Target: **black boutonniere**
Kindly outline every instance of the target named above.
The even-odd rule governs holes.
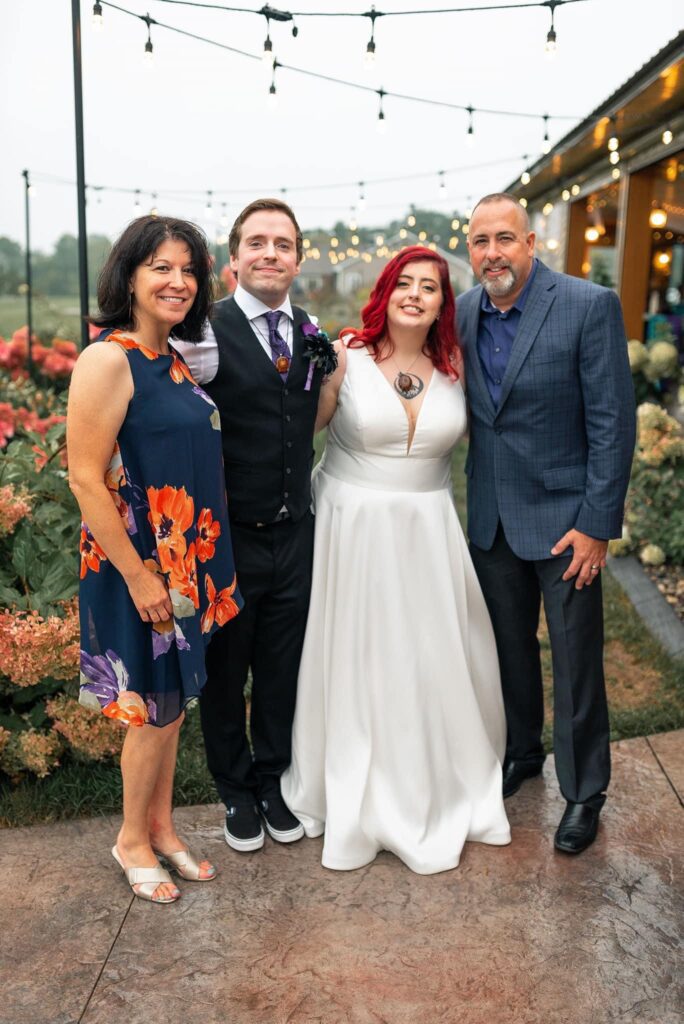
[[[300,329],[304,339],[302,350],[303,357],[309,359],[309,367],[305,386],[305,390],[310,390],[315,366],[321,366],[324,376],[330,376],[337,368],[338,360],[332,344],[326,332],[319,329],[316,324],[308,322],[301,325]]]

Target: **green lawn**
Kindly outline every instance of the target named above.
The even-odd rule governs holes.
[[[604,603],[606,622],[606,674],[611,720],[611,739],[617,739],[676,729],[684,727],[684,663],[671,660],[646,629],[627,597],[609,573],[604,573]],[[45,780],[28,780],[15,787],[5,785],[0,791],[0,827],[12,827],[88,815],[116,813],[120,811],[121,787],[118,767],[113,763],[89,765],[70,762]],[[198,710],[190,709],[182,730],[176,781],[175,801],[178,806],[218,800],[205,763]],[[552,702],[551,658],[547,635],[543,623],[540,632],[547,709],[546,746],[551,749],[550,709]],[[463,521],[465,502],[465,477],[463,471],[465,448],[464,442],[455,451],[453,465],[454,490],[459,513]],[[320,435],[315,446],[319,455],[324,443],[324,435]]]
[[[80,330],[79,301],[78,297],[34,297],[32,312],[34,333],[47,335],[48,340],[56,336],[79,342]],[[27,323],[26,297],[0,295],[0,336],[9,339],[13,332]],[[95,308],[94,299],[91,308]]]

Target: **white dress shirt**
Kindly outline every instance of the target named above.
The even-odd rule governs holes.
[[[206,321],[202,340],[196,343],[172,339],[172,346],[182,354],[196,382],[201,385],[211,382],[215,377],[218,369],[219,357],[217,341],[209,321]],[[265,315],[272,309],[238,284],[233,296],[237,305],[247,318],[258,341],[270,360],[272,356],[269,340],[268,322]],[[293,314],[290,299],[287,295],[285,299],[276,309],[283,313],[278,326],[279,332],[293,353]]]

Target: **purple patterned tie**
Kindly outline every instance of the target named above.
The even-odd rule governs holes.
[[[269,335],[269,344],[271,348],[272,360],[284,383],[287,379],[291,358],[290,350],[286,342],[278,330],[278,325],[281,315],[281,311],[277,310],[264,313],[268,323]]]

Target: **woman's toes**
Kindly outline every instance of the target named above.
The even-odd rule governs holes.
[[[212,864],[208,860],[204,860],[200,862],[200,874],[203,879],[207,879],[212,878],[216,874],[216,870]]]

